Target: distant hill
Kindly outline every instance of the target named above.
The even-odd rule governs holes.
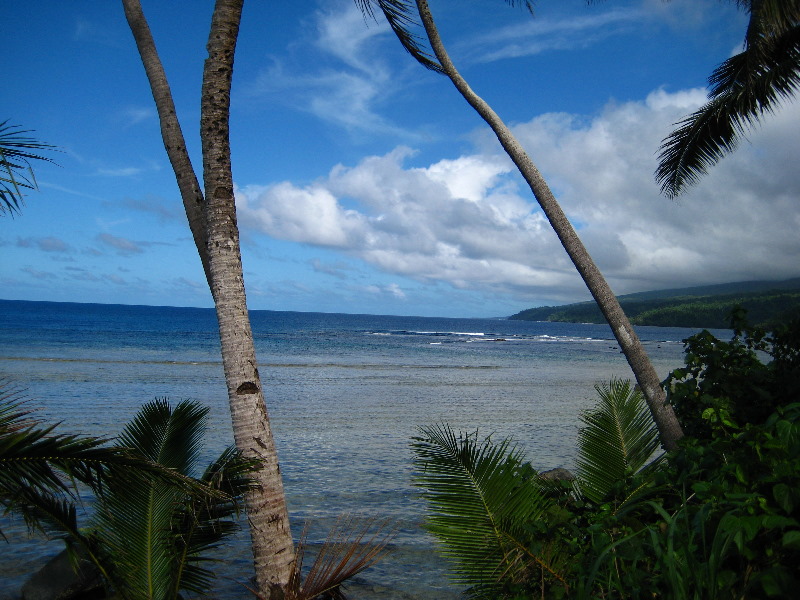
[[[743,306],[748,312],[748,319],[751,323],[770,328],[792,318],[800,318],[800,277],[783,281],[753,281],[643,292],[619,296],[620,304],[634,325],[644,325],[710,328],[729,328],[728,317],[732,308],[737,305]],[[605,321],[597,305],[593,301],[559,306],[550,306],[528,309],[508,318],[514,320],[601,323]]]

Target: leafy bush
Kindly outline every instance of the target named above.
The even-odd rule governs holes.
[[[598,389],[601,403],[582,417],[585,426],[580,434],[577,479],[550,481],[537,474],[508,440],[498,444],[469,435],[457,436],[444,426],[426,429],[413,442],[419,474],[417,480],[433,512],[427,523],[454,562],[456,580],[471,586],[466,593],[473,598],[619,598],[720,599],[793,597],[800,581],[800,321],[769,334],[746,325],[741,311],[734,314],[734,339],[725,343],[704,332],[686,340],[686,367],[674,370],[664,384],[688,435],[677,451],[648,461],[654,448],[652,426],[640,396],[622,381]]]

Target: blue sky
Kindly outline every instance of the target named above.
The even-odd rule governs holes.
[[[526,187],[485,126],[444,77],[428,72],[408,58],[384,23],[366,22],[350,0],[262,2],[246,2],[236,59],[231,119],[233,162],[249,306],[258,309],[448,316],[503,316],[533,306],[585,300],[589,297]],[[540,0],[534,18],[497,0],[430,0],[444,40],[462,73],[514,130],[559,197],[564,208],[617,293],[750,279],[778,279],[799,276],[800,108],[796,102],[779,111],[692,191],[674,202],[660,197],[653,179],[658,145],[673,123],[703,103],[709,71],[740,47],[746,21],[733,2],[644,0],[593,2]],[[35,164],[39,190],[28,195],[21,215],[0,217],[0,298],[13,299],[192,306],[212,306],[161,140],[151,95],[119,1],[37,1],[4,6],[5,91],[0,97],[0,118],[33,130],[38,138],[58,146],[57,165]],[[200,167],[198,124],[201,75],[212,2],[143,0],[196,168]]]

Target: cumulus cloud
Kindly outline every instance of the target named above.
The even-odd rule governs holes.
[[[641,102],[610,104],[591,120],[579,115],[545,114],[513,129],[556,192],[584,241],[618,293],[648,289],[739,280],[797,276],[800,176],[797,172],[800,106],[792,105],[766,121],[736,153],[723,160],[699,186],[675,203],[660,196],[653,178],[658,146],[675,122],[706,100],[702,89],[673,93],[657,90]],[[524,183],[488,133],[480,132],[474,153],[420,167],[405,166],[413,152],[403,146],[383,156],[369,156],[354,166],[337,165],[327,176],[303,187],[285,181],[269,186],[245,186],[237,191],[241,225],[279,239],[332,249],[370,263],[385,272],[424,281],[445,281],[452,286],[555,302],[586,298],[584,287]]]
[[[800,246],[795,232],[800,223],[797,202],[800,192],[800,177],[794,165],[798,158],[800,104],[790,106],[765,122],[740,149],[712,169],[702,183],[674,203],[660,196],[652,178],[657,159],[657,148],[674,123],[706,99],[702,89],[671,94],[656,90],[643,102],[612,105],[586,126],[567,115],[546,115],[518,127],[516,132],[534,156],[539,157],[542,170],[562,187],[561,201],[569,215],[586,225],[582,232],[590,249],[623,290],[751,279],[791,277],[798,274],[795,258]]]

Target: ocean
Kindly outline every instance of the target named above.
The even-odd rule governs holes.
[[[278,449],[295,537],[308,525],[312,551],[340,516],[351,514],[390,519],[397,531],[388,557],[353,581],[348,589],[352,597],[416,600],[458,598],[461,589],[447,582],[447,564],[434,552],[434,543],[422,530],[425,508],[411,482],[413,473],[409,443],[420,427],[443,422],[460,431],[476,431],[497,440],[512,436],[537,470],[573,466],[579,413],[593,404],[595,384],[632,375],[607,325],[513,321],[501,319],[461,319],[263,311],[251,313],[261,376]],[[14,301],[0,300],[0,375],[24,390],[42,419],[61,423],[59,431],[114,437],[143,403],[156,397],[196,400],[210,407],[206,452],[209,460],[233,441],[214,313],[212,309]],[[15,598],[26,577],[63,547],[59,540],[30,539],[19,522],[1,518],[0,526],[9,539],[0,552],[0,600]],[[214,598],[253,598],[245,589],[251,570],[247,535],[245,531],[222,550]],[[644,327],[637,329],[661,377],[682,364],[683,340],[697,330]]]

